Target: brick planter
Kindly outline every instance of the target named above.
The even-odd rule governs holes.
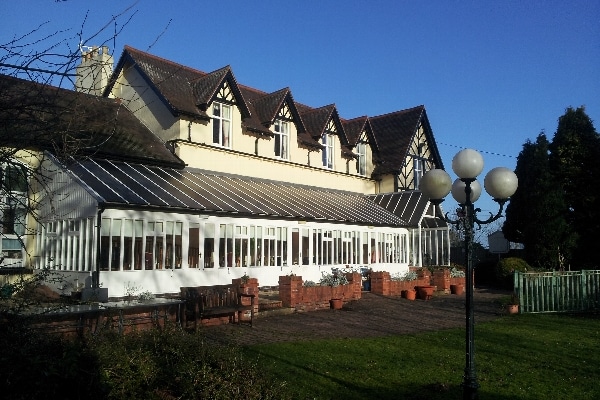
[[[390,273],[385,271],[371,272],[371,292],[377,294],[388,296],[401,296],[403,290],[414,290],[416,286],[424,286],[430,284],[430,279],[428,274],[423,274],[415,280],[411,281],[395,281],[391,280]]]
[[[254,314],[257,315],[259,306],[259,295],[258,282],[257,278],[248,278],[247,282],[243,283],[241,278],[236,279],[232,279],[232,284],[238,288],[238,293],[251,294],[255,294],[253,305],[254,310]],[[252,300],[251,298],[243,297],[241,300],[243,305],[249,305]],[[241,316],[242,320],[250,320],[250,312],[248,311],[246,316],[245,314]]]
[[[450,278],[450,270],[446,268],[443,269],[439,269],[434,271],[431,284],[437,287],[437,290],[442,291],[446,293],[450,293],[450,285],[465,285],[465,277]]]
[[[279,276],[279,295],[283,307],[289,307],[294,308],[298,311],[307,311],[330,308],[330,299],[341,299],[345,302],[352,300],[360,299],[362,295],[362,276],[358,273],[350,273],[346,275],[350,284],[335,287],[318,285],[313,287],[305,287],[301,276]]]

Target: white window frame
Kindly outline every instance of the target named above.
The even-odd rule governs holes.
[[[273,131],[275,135],[275,142],[274,147],[275,157],[280,158],[285,160],[289,160],[289,128],[290,124],[286,121],[280,119],[276,119],[273,125]]]
[[[366,143],[362,142],[358,142],[356,147],[358,159],[357,160],[357,173],[362,176],[366,176]]]
[[[231,137],[232,115],[232,106],[221,102],[214,101],[212,105],[213,138],[213,144],[227,148],[231,148]],[[225,116],[224,110],[228,110],[228,116]]]
[[[12,162],[7,164],[3,162],[0,166],[1,172],[4,178],[0,190],[1,195],[0,200],[0,216],[2,223],[2,228],[0,244],[0,255],[3,259],[0,265],[11,266],[21,266],[24,259],[24,252],[23,243],[27,228],[27,194],[28,180],[26,167],[16,162]],[[6,190],[11,188],[5,187],[6,177],[10,175],[8,172],[10,167],[20,169],[24,174],[24,187],[25,191],[17,190]],[[18,243],[19,249],[11,247],[7,249],[3,246],[9,244],[13,245]],[[8,220],[5,219],[7,213],[11,213],[13,217]],[[11,222],[11,227],[5,226],[5,222]],[[16,255],[20,252],[20,257],[9,257],[12,255]]]
[[[425,165],[425,161],[423,158],[415,157],[413,160],[413,171],[414,189],[418,189],[422,176],[424,175],[426,171],[425,170],[426,166]]]
[[[323,150],[323,158],[322,156],[323,167],[333,170],[335,165],[334,164],[334,152],[335,148],[334,143],[334,139],[335,135],[328,133],[324,133],[322,136],[322,144],[325,146]]]

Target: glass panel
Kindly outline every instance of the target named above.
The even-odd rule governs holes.
[[[214,224],[210,223],[206,223],[204,226],[204,237],[205,235],[204,244],[204,268],[213,268],[215,265],[215,231]]]
[[[120,270],[121,248],[121,236],[122,220],[118,219],[113,219],[111,226],[111,259],[110,268],[112,271],[116,271]]]
[[[292,265],[299,265],[300,263],[300,248],[299,233],[299,229],[295,228],[292,228],[291,232],[292,250]]]
[[[20,240],[16,239],[12,239],[2,238],[2,252],[4,253],[4,257],[14,259],[22,259],[23,257],[22,246]]]
[[[181,269],[182,265],[182,232],[183,222],[175,222],[175,232],[174,230],[175,239],[174,248],[175,246],[175,268]]]
[[[309,244],[310,238],[308,229],[302,229],[302,265],[309,265],[310,255],[309,248]]]
[[[110,237],[111,223],[111,219],[107,218],[102,218],[101,226],[100,251],[100,269],[104,271],[108,271],[110,264]],[[61,262],[55,259],[55,262]]]
[[[199,258],[201,257],[199,244],[200,242],[200,231],[199,224],[190,224],[188,231],[188,268],[198,268],[199,264]]]
[[[142,270],[143,248],[143,220],[135,220],[134,225],[134,270]]]
[[[132,270],[133,245],[133,220],[129,219],[125,219],[123,223],[124,246],[123,267],[124,270]]]
[[[172,221],[167,221],[165,224],[165,231],[166,235],[165,239],[166,243],[165,262],[165,268],[169,269],[173,268],[174,264],[174,256],[175,258],[174,249],[174,234],[173,236],[174,222]]]
[[[155,237],[152,235],[148,235],[147,237],[146,235],[145,254],[145,268],[146,270],[150,270],[154,269],[154,253],[153,251],[154,247],[154,243]]]

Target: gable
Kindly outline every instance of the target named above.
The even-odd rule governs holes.
[[[415,142],[421,135],[428,145],[431,162],[439,168],[443,168],[442,161],[430,126],[427,119],[424,106],[420,106],[372,118],[369,118],[378,147],[378,161],[373,174],[377,176],[388,174],[397,175],[407,167],[407,158],[418,153],[419,149]]]

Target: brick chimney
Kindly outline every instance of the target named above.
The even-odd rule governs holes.
[[[108,83],[109,78],[111,75],[114,63],[112,55],[109,54],[108,46],[103,46],[100,48],[94,45],[91,50],[82,52],[82,57],[81,64],[77,66],[76,71],[77,75],[75,85],[75,90],[81,92],[101,96]]]

